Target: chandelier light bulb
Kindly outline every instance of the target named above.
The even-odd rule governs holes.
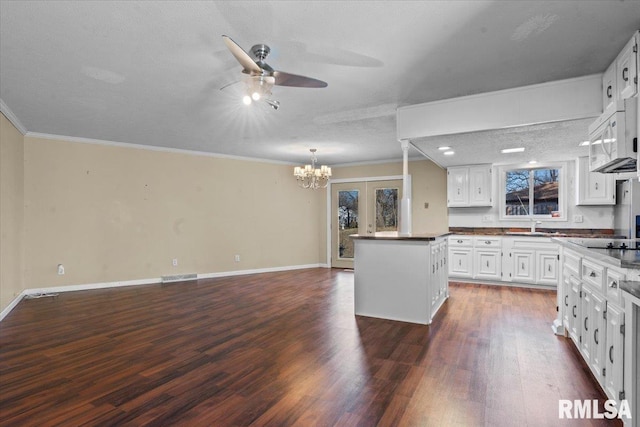
[[[246,105],[250,105],[252,102],[251,97],[247,95],[246,94],[243,98],[243,103]]]
[[[252,93],[251,98],[255,101],[256,101],[260,100],[261,96],[259,92],[256,91]]]

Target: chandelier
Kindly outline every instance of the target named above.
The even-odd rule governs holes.
[[[331,168],[323,165],[318,169],[316,169],[316,165],[317,159],[315,155],[316,149],[310,149],[311,155],[311,165],[308,164],[303,167],[294,167],[294,175],[296,178],[299,186],[306,189],[310,188],[311,189],[326,188],[332,173],[331,172]]]

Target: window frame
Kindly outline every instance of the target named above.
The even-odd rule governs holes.
[[[534,164],[512,164],[499,166],[499,197],[500,220],[509,221],[531,221],[535,220],[556,221],[567,221],[568,212],[567,211],[567,190],[569,183],[567,180],[568,174],[568,162],[543,162]],[[559,169],[558,204],[560,216],[554,218],[549,214],[547,215],[535,214],[511,216],[506,215],[506,175],[508,171],[518,170],[552,169]],[[533,191],[532,186],[529,191]]]

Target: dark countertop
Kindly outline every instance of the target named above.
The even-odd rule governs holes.
[[[620,284],[620,289],[630,294],[635,297],[635,298],[640,299],[640,282],[636,281],[621,281]]]
[[[522,228],[492,227],[450,227],[449,231],[453,234],[466,235],[485,235],[508,236],[548,237],[563,237],[586,238],[623,238],[623,236],[614,235],[614,230],[610,229],[576,229],[548,228],[538,227],[535,233],[531,233],[530,229]]]
[[[380,232],[373,234],[360,235],[358,234],[350,235],[351,239],[374,240],[396,240],[419,241],[431,241],[436,239],[440,237],[444,237],[453,233],[448,232],[436,233],[427,233],[413,234],[410,236],[399,236],[397,232]]]
[[[594,238],[553,238],[551,239],[566,247],[594,259],[608,263],[618,267],[625,268],[636,269],[640,268],[640,250],[621,250],[601,248],[589,248],[588,246],[601,244],[601,240]],[[629,240],[625,239],[626,241],[635,242],[635,240]]]

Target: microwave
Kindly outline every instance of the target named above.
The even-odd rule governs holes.
[[[590,172],[611,173],[633,172],[637,171],[637,97],[616,101],[594,122],[589,127],[589,168]]]

